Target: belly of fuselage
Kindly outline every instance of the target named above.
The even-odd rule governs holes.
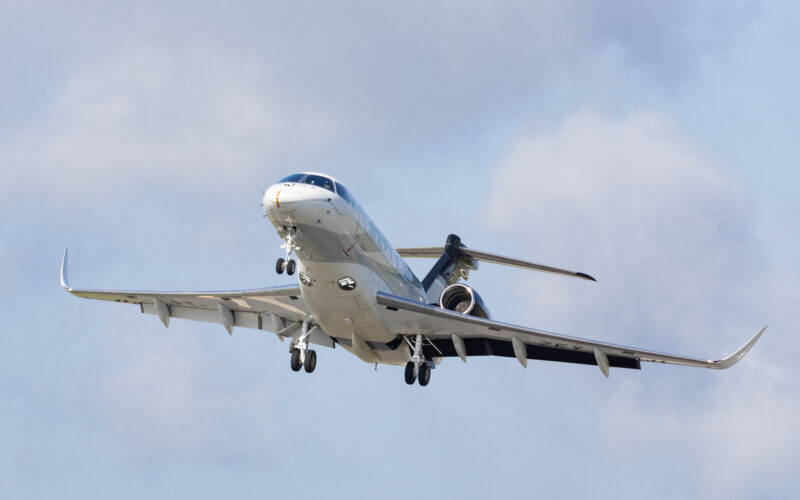
[[[381,288],[378,278],[368,267],[357,263],[301,261],[299,265],[299,272],[304,273],[300,284],[304,299],[315,320],[329,336],[350,339],[354,332],[366,342],[391,342],[395,336],[383,324],[376,311],[375,294]]]
[[[314,319],[328,335],[349,342],[354,333],[366,342],[389,343],[397,337],[385,327],[376,310],[376,292],[380,290],[390,291],[389,287],[374,269],[374,265],[360,249],[356,248],[355,234],[358,224],[352,216],[338,211],[327,201],[305,202],[302,207],[282,207],[268,214],[272,223],[280,231],[280,227],[293,227],[297,234],[295,244],[300,248],[295,253],[298,264],[297,274],[305,303]]]

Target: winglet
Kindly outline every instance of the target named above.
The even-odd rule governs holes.
[[[716,361],[710,361],[710,368],[719,369],[725,369],[730,367],[737,363],[741,359],[742,359],[753,346],[764,332],[768,326],[764,326],[755,336],[737,351],[724,359]]]
[[[67,267],[68,257],[68,248],[65,248],[61,266],[61,271],[60,276],[61,286],[67,291],[71,293],[72,291],[68,283]]]

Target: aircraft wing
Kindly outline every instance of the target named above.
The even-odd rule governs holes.
[[[176,318],[222,324],[231,335],[234,326],[275,332],[281,338],[297,336],[300,332],[302,322],[309,316],[300,288],[296,286],[230,291],[170,292],[74,289],[68,284],[67,273],[67,251],[65,251],[61,269],[61,284],[64,289],[78,297],[137,305],[142,313],[157,315],[165,326],[169,326],[170,318]],[[333,347],[334,341],[318,328],[309,338],[310,342]]]
[[[535,359],[593,365],[597,365],[607,377],[609,367],[640,369],[640,362],[652,362],[718,369],[728,368],[740,360],[750,349],[764,332],[765,327],[740,349],[726,358],[716,361],[668,354],[567,336],[503,323],[463,314],[381,292],[377,293],[379,313],[387,327],[398,335],[413,335],[421,332],[426,339],[422,350],[426,358],[458,356],[465,361],[468,356],[492,355],[517,358],[523,366],[527,366],[527,359]]]

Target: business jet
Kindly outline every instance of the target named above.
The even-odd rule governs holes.
[[[480,294],[466,283],[470,272],[477,271],[479,261],[595,281],[590,275],[468,248],[457,235],[449,235],[444,246],[394,249],[349,191],[335,177],[311,172],[290,175],[264,191],[263,204],[266,215],[283,241],[284,256],[276,260],[276,273],[297,274],[297,285],[235,291],[175,292],[87,290],[70,288],[67,278],[68,249],[64,253],[61,268],[61,287],[79,297],[138,305],[140,312],[156,315],[167,328],[172,317],[221,324],[230,335],[236,326],[274,332],[281,341],[289,340],[291,370],[314,372],[318,358],[310,344],[332,348],[340,347],[369,363],[405,366],[405,383],[428,385],[432,371],[444,358],[457,356],[465,363],[470,356],[499,356],[517,359],[524,368],[530,359],[598,366],[607,378],[610,368],[640,369],[642,361],[725,370],[739,361],[764,333],[765,326],[738,351],[718,361],[662,353],[552,333],[493,320]],[[421,282],[402,257],[437,259]]]

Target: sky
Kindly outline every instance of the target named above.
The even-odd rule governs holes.
[[[0,379],[0,497],[9,498],[313,497],[510,496],[625,498],[788,498],[800,492],[800,387],[793,375],[800,348],[800,240],[797,230],[800,141],[800,70],[795,62],[800,9],[795,2],[685,1],[249,2],[48,2],[0,0]],[[59,288],[58,271],[64,247],[71,248],[70,284],[79,288],[194,290],[256,288],[293,282],[273,272],[281,241],[261,213],[261,190],[293,171],[326,171],[347,186],[394,246],[434,246],[455,232],[471,247],[590,273],[597,284],[483,264],[470,278],[497,320],[573,335],[712,359],[727,356],[768,323],[766,334],[741,362],[725,372],[646,364],[641,371],[613,370],[608,380],[594,367],[493,358],[444,359],[426,388],[404,384],[402,368],[367,365],[343,350],[319,349],[315,374],[290,372],[288,347],[271,334],[238,328],[230,338],[220,326],[172,320],[168,329],[134,307],[77,299]],[[414,260],[411,269],[423,276],[433,261]]]

